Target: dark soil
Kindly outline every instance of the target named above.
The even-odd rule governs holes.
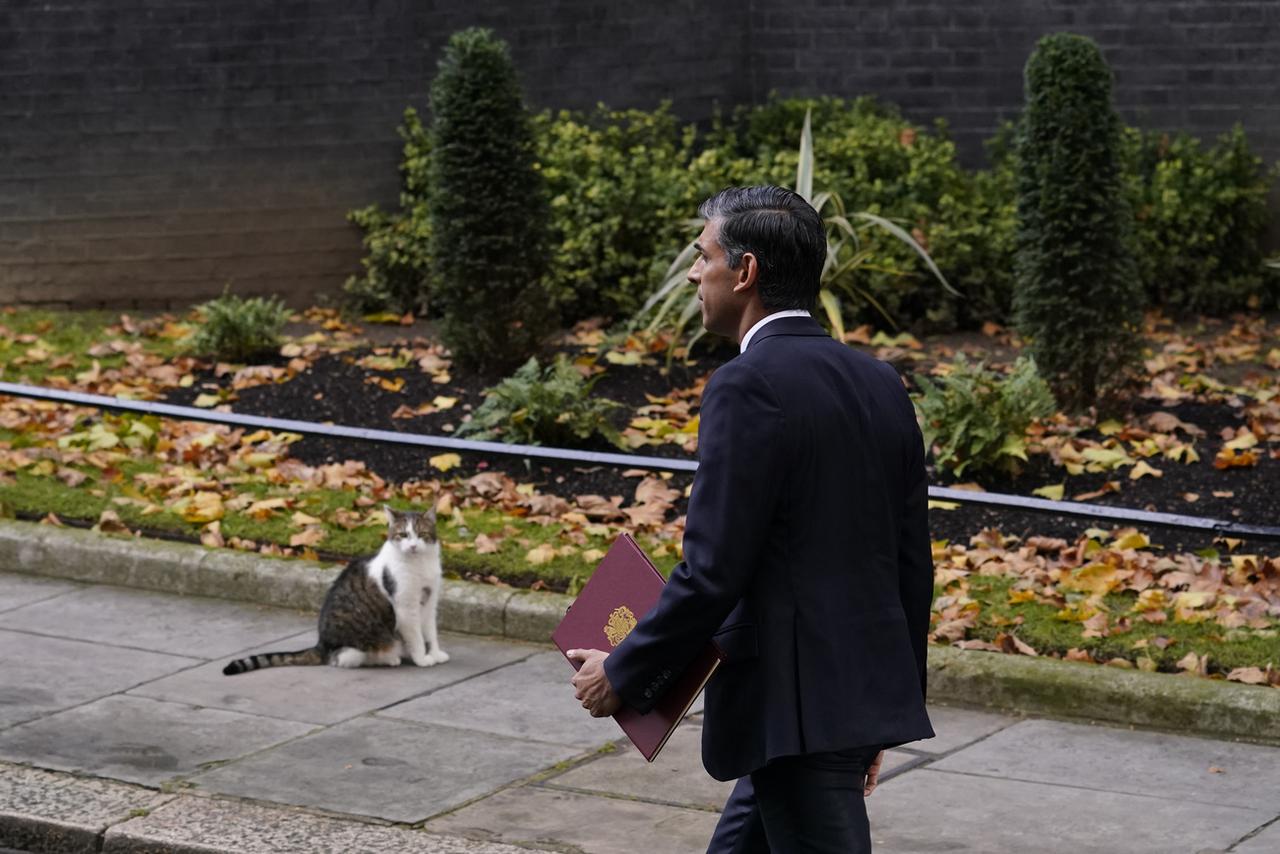
[[[1133,406],[1138,415],[1162,409],[1207,431],[1195,444],[1202,460],[1192,465],[1157,459],[1149,460],[1164,476],[1129,480],[1127,467],[1116,472],[1069,476],[1043,456],[1033,456],[1031,464],[1017,479],[995,478],[979,481],[987,491],[1029,495],[1034,488],[1066,481],[1066,499],[1102,488],[1106,480],[1119,481],[1121,490],[1095,499],[1091,503],[1221,519],[1259,525],[1280,525],[1280,463],[1260,448],[1260,462],[1255,468],[1220,471],[1212,467],[1221,428],[1245,423],[1241,412],[1229,406],[1194,403],[1160,406],[1139,399]],[[322,357],[307,371],[287,382],[242,389],[232,407],[236,412],[441,436],[452,435],[471,411],[482,403],[487,381],[458,372],[444,385],[414,368],[391,372],[369,372],[354,363],[370,349]],[[439,451],[358,441],[307,437],[293,446],[292,455],[311,465],[357,459],[390,482],[472,475],[482,471],[502,471],[519,481],[567,498],[588,494],[631,496],[638,480],[624,476],[620,468],[556,463],[522,457],[463,453],[461,466],[442,476],[427,460]],[[616,416],[617,427],[624,427],[636,407],[647,405],[646,393],[659,396],[688,387],[734,354],[722,347],[703,356],[694,365],[662,362],[631,367],[610,365],[593,392],[626,405]],[[933,538],[962,542],[985,527],[997,527],[1006,534],[1074,537],[1088,527],[1110,525],[1065,517],[964,506],[930,513]],[[1159,529],[1146,531],[1153,541],[1168,548],[1201,549],[1212,544],[1209,536]],[[410,419],[391,418],[398,407],[432,400],[439,395],[458,398],[454,408]],[[173,391],[166,401],[188,406],[196,395],[218,384],[213,376],[204,376],[190,388]],[[637,455],[687,457],[677,445],[665,445],[639,449]],[[404,377],[403,390],[391,393],[365,380],[372,377]],[[947,474],[931,471],[931,482],[942,486],[956,482]],[[595,440],[583,449],[619,452],[604,440]],[[675,473],[671,483],[682,490],[693,476]],[[1194,504],[1182,497],[1189,492],[1199,495]],[[1213,491],[1233,493],[1230,497],[1214,497]]]

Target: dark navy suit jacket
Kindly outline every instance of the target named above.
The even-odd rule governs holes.
[[[676,567],[657,604],[605,661],[606,675],[627,706],[646,712],[711,636],[727,657],[706,688],[703,740],[704,766],[720,781],[744,776],[778,757],[864,746],[898,744],[934,736],[924,707],[926,656],[933,574],[927,515],[927,490],[923,442],[908,395],[893,368],[832,339],[810,318],[780,318],[760,328],[744,353],[717,369],[705,388],[700,412],[699,467],[690,496],[682,562]]]

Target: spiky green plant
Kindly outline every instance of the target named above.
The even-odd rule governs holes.
[[[229,362],[244,362],[269,354],[280,347],[279,334],[291,314],[280,299],[259,297],[245,298],[224,291],[223,295],[197,306],[196,310],[201,319],[198,327],[186,343],[186,348],[191,352]]]
[[[960,296],[949,284],[928,253],[908,232],[888,219],[869,212],[848,213],[839,195],[829,191],[814,193],[813,178],[815,165],[810,111],[806,113],[800,139],[795,191],[807,201],[823,216],[827,234],[827,250],[823,270],[819,303],[834,337],[842,341],[845,333],[842,298],[864,301],[875,309],[891,327],[898,328],[894,318],[859,281],[858,271],[868,269],[873,252],[863,246],[862,235],[869,229],[881,229],[906,245],[920,257],[941,285],[954,295]],[[682,339],[689,349],[706,333],[704,329],[689,330],[689,323],[700,313],[696,290],[687,279],[687,272],[698,254],[691,241],[681,252],[668,269],[660,286],[648,299],[633,320],[633,325],[643,325],[650,332],[663,328],[670,332],[673,349]]]

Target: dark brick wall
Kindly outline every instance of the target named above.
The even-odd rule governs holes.
[[[394,130],[405,104],[425,105],[428,81],[449,32],[473,24],[489,25],[510,43],[532,104],[587,108],[596,102],[650,108],[667,98],[685,119],[706,119],[715,105],[759,101],[773,88],[785,93],[878,94],[920,121],[946,117],[967,161],[980,162],[982,139],[1020,107],[1022,66],[1034,41],[1045,32],[1067,28],[1096,38],[1117,72],[1116,101],[1130,121],[1211,136],[1240,120],[1269,162],[1280,157],[1280,0],[1123,0],[952,2],[937,0],[706,0],[660,0],[630,4],[600,0],[416,0],[8,0],[0,6],[0,301],[148,306],[185,303],[221,292],[280,293],[299,303],[330,293],[359,265],[359,235],[343,218],[349,208],[397,197],[399,146]]]
[[[939,116],[946,118],[964,159],[971,164],[982,163],[982,144],[1005,118],[1015,118],[1022,104],[1022,69],[1037,40],[1046,33],[1066,30],[1089,36],[1098,43],[1115,74],[1114,103],[1128,121],[1147,127],[1185,131],[1210,139],[1241,121],[1257,149],[1270,161],[1280,160],[1280,2],[1273,0],[993,0],[977,4],[944,0],[756,0],[752,17],[753,96],[759,98],[773,88],[783,93],[873,93],[899,105],[912,118],[926,123]]]

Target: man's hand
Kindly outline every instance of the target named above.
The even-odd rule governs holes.
[[[884,758],[884,752],[882,749],[878,754],[867,770],[864,792],[864,797],[870,796],[876,788],[878,784],[878,778]]]
[[[581,667],[571,679],[571,683],[575,689],[575,696],[593,717],[611,716],[622,707],[622,700],[615,692],[605,673],[603,664],[609,653],[598,650],[571,649],[566,654],[571,661],[581,662]]]

